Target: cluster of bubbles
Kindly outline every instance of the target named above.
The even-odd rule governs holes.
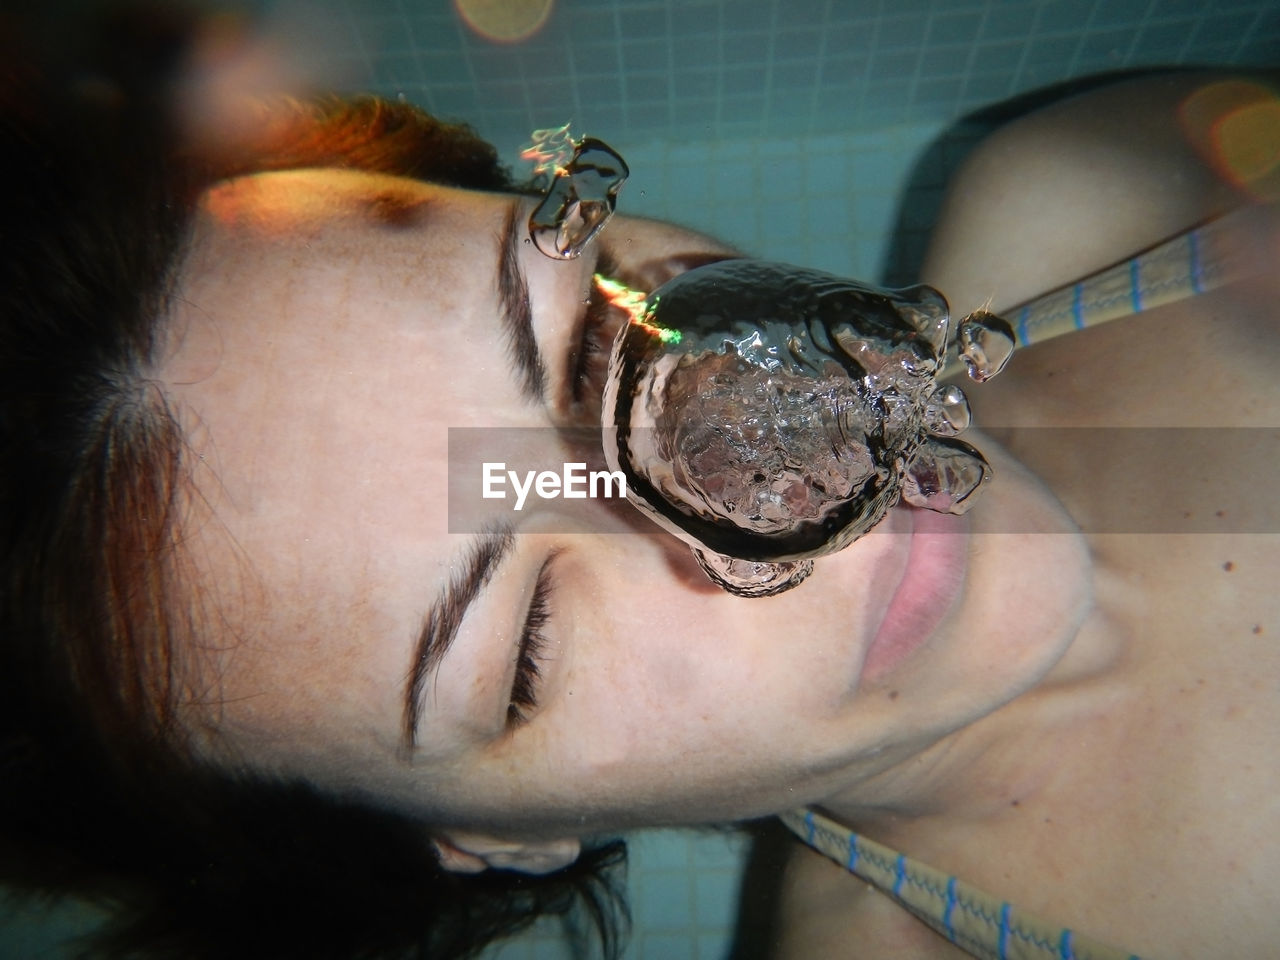
[[[950,350],[958,348],[975,380],[996,374],[1013,349],[1013,331],[1001,319],[981,312],[954,324],[943,296],[928,286],[886,291],[814,270],[755,260],[729,260],[683,273],[648,296],[639,321],[626,325],[615,344],[604,402],[603,424],[606,461],[627,476],[629,496],[646,514],[688,543],[711,579],[740,596],[766,596],[791,588],[808,576],[813,558],[840,550],[875,526],[897,501],[950,514],[965,512],[991,474],[986,460],[958,436],[969,424],[968,402],[958,387],[937,382]]]
[[[613,346],[602,416],[603,449],[610,468],[626,475],[628,496],[641,511],[687,543],[712,581],[741,596],[769,596],[798,585],[812,570],[813,559],[840,550],[872,529],[898,501],[941,512],[964,513],[991,475],[986,459],[958,436],[970,423],[968,403],[960,388],[939,382],[950,354],[962,356],[971,378],[980,382],[999,372],[1013,351],[1013,331],[1002,319],[981,311],[954,322],[942,294],[927,285],[889,291],[822,272],[765,261],[734,259],[695,268],[645,295],[598,277],[602,290],[631,313]],[[529,222],[530,238],[545,255],[558,259],[574,259],[609,220],[628,169],[620,156],[598,139],[571,140],[566,127],[537,132],[526,157],[538,160],[553,178]]]

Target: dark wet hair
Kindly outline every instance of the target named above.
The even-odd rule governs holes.
[[[408,105],[371,98],[290,101],[273,109],[260,137],[217,156],[184,150],[169,121],[170,86],[195,20],[162,5],[113,15],[82,32],[49,36],[0,14],[0,155],[8,179],[0,196],[0,626],[0,880],[23,892],[80,895],[109,908],[112,917],[87,946],[92,955],[128,957],[462,957],[546,914],[583,910],[612,955],[623,912],[614,880],[624,852],[617,842],[546,878],[498,871],[462,877],[440,869],[424,823],[298,782],[212,768],[196,759],[175,719],[176,707],[197,694],[186,654],[200,645],[200,618],[186,605],[178,535],[186,498],[184,438],[162,392],[147,379],[198,194],[216,179],[250,171],[341,165],[489,191],[511,188],[493,149],[464,126],[442,123]]]

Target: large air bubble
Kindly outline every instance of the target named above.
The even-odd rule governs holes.
[[[961,514],[972,506],[991,472],[978,450],[954,437],[969,425],[968,403],[959,387],[937,383],[948,353],[960,349],[976,381],[998,374],[1013,346],[1007,323],[989,314],[975,314],[954,325],[942,294],[927,286],[888,291],[805,268],[752,260],[729,260],[696,269],[676,277],[642,300],[633,292],[611,286],[617,302],[628,304],[632,317],[615,342],[604,400],[603,429],[606,460],[628,477],[628,496],[650,517],[688,543],[711,580],[743,596],[767,596],[795,586],[808,575],[814,558],[839,550],[871,530],[901,498],[919,508]]]

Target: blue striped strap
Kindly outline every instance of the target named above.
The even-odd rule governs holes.
[[[811,810],[797,810],[780,817],[803,841],[831,858],[890,897],[951,942],[982,960],[1140,960],[1128,951],[1121,951],[1044,921],[959,880],[858,835],[826,817]]]

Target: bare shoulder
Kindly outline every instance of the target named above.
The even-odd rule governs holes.
[[[816,957],[839,957],[851,960],[874,960],[909,957],[919,960],[971,960],[970,956],[952,945],[881,893],[831,861],[796,842],[787,860],[778,906],[777,945],[771,955],[775,960],[811,960]]]
[[[923,279],[944,291],[957,311],[968,311],[989,301],[999,310],[1110,265],[1239,202],[1232,189],[1221,181],[1202,158],[1179,122],[1179,111],[1197,91],[1226,78],[1196,74],[1172,74],[1126,81],[1068,98],[1017,119],[996,131],[975,149],[951,183],[923,270]]]
[[[1216,74],[1184,73],[1130,80],[1067,99],[1012,121],[981,142],[953,179],[931,242],[921,278],[945,292],[957,316],[988,303],[999,311],[1106,268],[1217,214],[1249,203],[1246,196],[1210,166],[1198,130],[1213,126],[1239,99],[1267,89],[1252,81]],[[1264,271],[1259,279],[1021,350],[1003,377],[969,394],[977,421],[982,426],[1271,425],[1280,414],[1280,399],[1271,370],[1280,350],[1274,307],[1278,278]],[[1232,240],[1238,247],[1274,249],[1280,238],[1276,217],[1258,206],[1258,222]],[[1177,402],[1186,385],[1195,383],[1207,402],[1193,406]]]

